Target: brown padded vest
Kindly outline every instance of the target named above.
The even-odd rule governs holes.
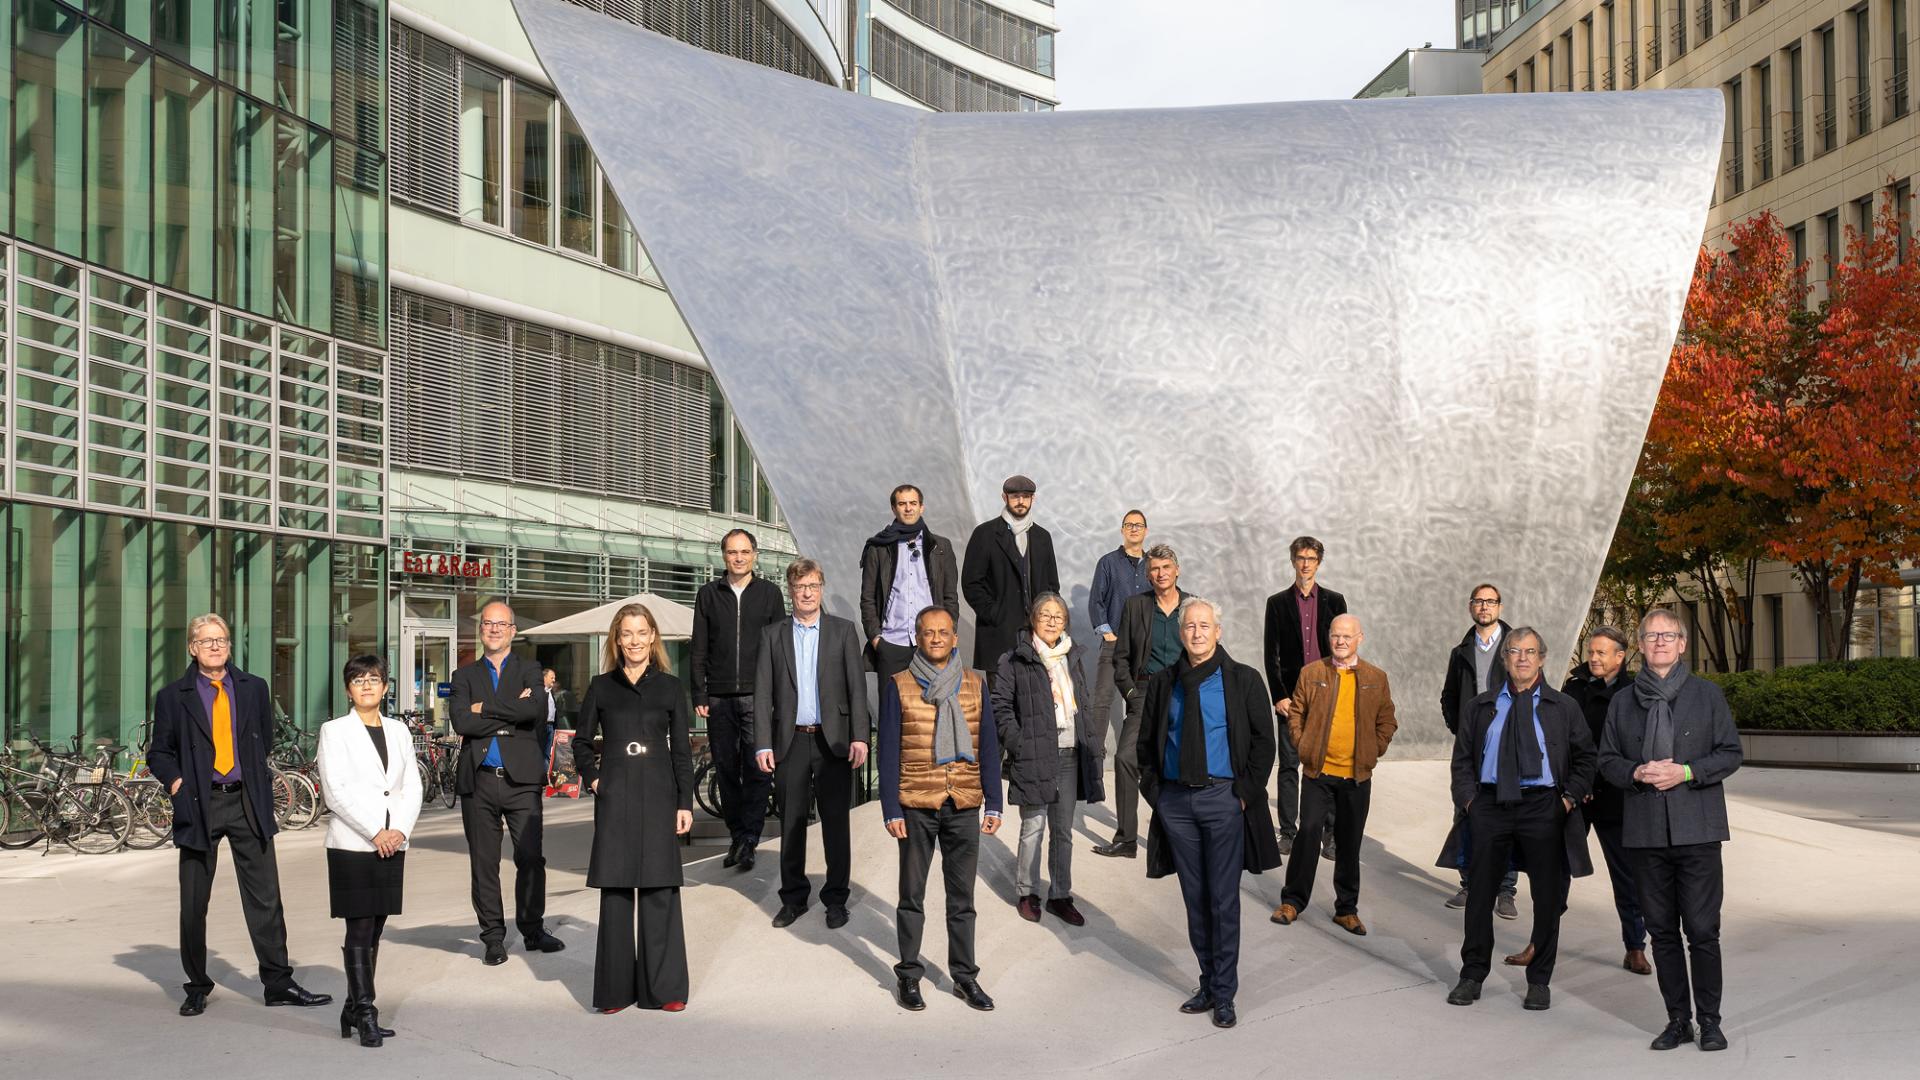
[[[911,673],[903,670],[894,676],[901,701],[902,714],[899,799],[902,806],[937,811],[950,797],[956,809],[969,809],[983,805],[984,799],[978,763],[959,760],[943,765],[934,765],[933,752],[937,713],[935,705],[922,700],[922,689]],[[976,760],[979,753],[984,680],[978,671],[965,670],[957,697],[972,740]]]

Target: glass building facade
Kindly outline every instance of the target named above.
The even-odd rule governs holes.
[[[154,688],[184,670],[186,619],[215,610],[234,622],[237,665],[270,679],[281,715],[309,730],[341,707],[336,674],[348,652],[384,648],[387,443],[385,2],[367,0],[12,0],[0,25],[0,474],[0,520],[5,523],[4,729],[8,738],[81,736],[137,745]]]

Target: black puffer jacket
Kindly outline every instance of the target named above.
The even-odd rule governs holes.
[[[1050,678],[1029,633],[1022,633],[1012,650],[1001,656],[992,693],[993,714],[1005,760],[1003,775],[1008,784],[1008,805],[1040,806],[1053,801],[1060,783],[1058,734]],[[1078,708],[1072,719],[1080,776],[1064,779],[1075,784],[1075,800],[1096,803],[1104,798],[1101,774],[1102,755],[1091,730],[1086,682],[1075,650],[1067,660]]]

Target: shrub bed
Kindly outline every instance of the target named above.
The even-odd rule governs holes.
[[[1767,672],[1758,671],[1704,675],[1723,688],[1738,727],[1744,730],[1777,731],[1854,732],[1920,735],[1920,658],[1877,658],[1857,661],[1786,667]]]

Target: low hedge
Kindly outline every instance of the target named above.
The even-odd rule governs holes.
[[[1920,658],[1877,658],[1865,660],[1786,667],[1773,670],[1704,675],[1723,688],[1738,727],[1745,730],[1814,731],[1920,734]]]

